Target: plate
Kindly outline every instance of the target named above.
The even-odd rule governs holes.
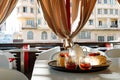
[[[78,67],[74,70],[69,70],[64,67],[58,66],[57,65],[57,61],[55,60],[48,62],[48,64],[52,69],[60,71],[69,72],[81,73],[90,72],[94,72],[104,70],[108,68],[110,66],[111,62],[110,60],[107,60],[107,63],[103,65],[99,65],[91,66],[93,67],[89,70],[82,70]]]

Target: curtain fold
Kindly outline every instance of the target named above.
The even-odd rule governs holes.
[[[119,4],[120,4],[120,0],[117,0]]]
[[[16,5],[16,4],[18,0],[0,0],[0,24],[2,24],[10,14]]]
[[[68,41],[68,47],[72,41],[72,39],[76,36],[86,23],[90,16],[95,5],[96,1],[97,0],[72,0],[72,8],[71,17],[72,21],[71,22],[71,26],[68,25],[70,25],[68,21],[67,15],[66,4],[67,1],[65,0],[37,0],[38,3],[41,7],[43,11],[44,17],[48,24],[48,25],[52,30],[55,34],[63,39],[64,39]],[[72,29],[74,29],[74,31],[69,30],[69,26]]]

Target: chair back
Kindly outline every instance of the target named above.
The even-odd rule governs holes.
[[[108,50],[105,52],[108,57],[111,58],[116,58],[120,57],[120,49],[112,49]]]
[[[0,53],[0,68],[9,68],[7,69],[11,68],[9,66],[9,62],[6,56]]]
[[[55,46],[57,47],[54,47],[50,49],[46,50],[42,52],[37,56],[37,60],[50,60],[52,55],[54,55],[56,53],[61,51],[60,48],[60,46]],[[38,53],[37,52],[37,54],[38,54]]]

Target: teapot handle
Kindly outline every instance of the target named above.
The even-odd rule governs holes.
[[[87,48],[85,47],[81,48],[83,49],[83,54],[86,56],[88,53]]]

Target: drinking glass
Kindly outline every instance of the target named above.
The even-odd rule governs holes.
[[[69,70],[75,70],[77,68],[76,59],[75,57],[69,56],[65,56],[65,68]]]
[[[90,59],[89,56],[81,56],[79,59],[79,68],[82,70],[90,70],[92,67],[90,63]]]

